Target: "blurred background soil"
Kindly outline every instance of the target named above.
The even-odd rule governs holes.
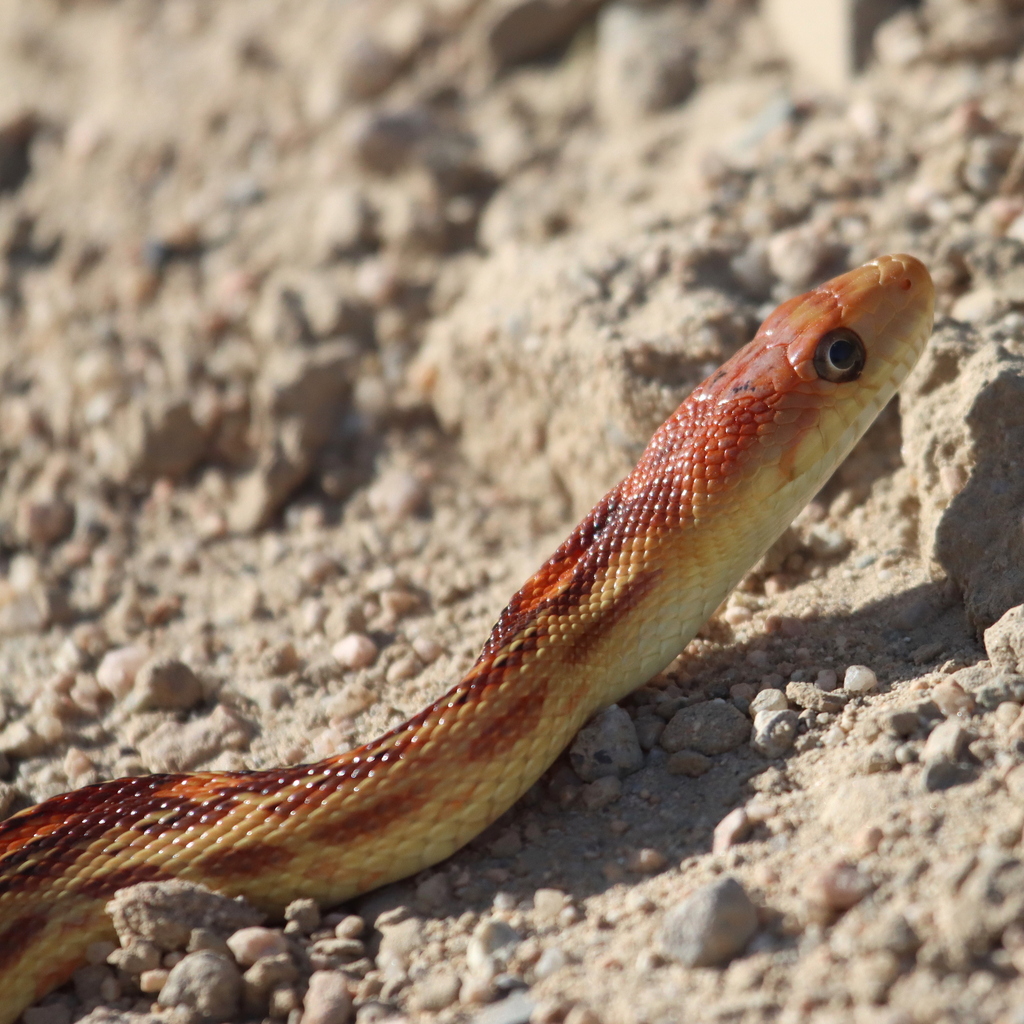
[[[315,759],[369,739],[444,692],[472,662],[500,608],[587,509],[632,465],[655,426],[783,300],[884,252],[909,251],[929,264],[938,288],[937,332],[912,380],[824,490],[675,664],[596,727],[505,817],[451,861],[332,915],[292,919],[287,969],[261,974],[225,946],[228,997],[216,1008],[170,978],[183,956],[172,948],[136,969],[101,950],[74,982],[25,1014],[26,1024],[160,1020],[416,1021],[557,1024],[807,1021],[889,1024],[1024,1020],[1024,615],[1024,5],[1018,0],[934,0],[879,8],[858,42],[862,67],[817,80],[777,18],[748,0],[362,0],[3,0],[0,18],[0,806],[6,814],[88,782],[156,771],[258,768]],[[752,923],[710,909],[701,934],[687,897],[728,892],[736,880]],[[311,971],[339,976],[333,1017],[319,1014]],[[593,769],[594,750],[624,754],[607,774]],[[823,4],[840,19],[871,5]]]

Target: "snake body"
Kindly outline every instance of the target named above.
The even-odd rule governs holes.
[[[297,896],[331,905],[442,861],[497,818],[531,786],[594,712],[627,694],[670,663],[743,575],[817,491],[897,389],[919,356],[932,327],[933,287],[926,268],[911,256],[885,256],[783,304],[764,322],[755,338],[693,392],[655,434],[635,469],[604,497],[508,603],[469,673],[438,701],[375,741],[316,763],[261,771],[153,775],[108,781],[55,797],[0,822],[0,1022],[7,1023],[81,965],[87,944],[113,935],[103,904],[118,889],[138,882],[176,878],[194,881],[277,914]]]

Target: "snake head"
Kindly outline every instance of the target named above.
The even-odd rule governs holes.
[[[708,492],[724,494],[739,484],[747,492],[743,500],[757,500],[757,491],[777,491],[781,481],[806,477],[806,487],[820,486],[900,386],[922,352],[933,326],[934,288],[928,271],[917,258],[901,254],[881,257],[780,305],[764,322],[753,340],[697,388],[664,428],[670,435],[688,430],[704,438],[690,450],[718,449],[714,467],[707,467]]]

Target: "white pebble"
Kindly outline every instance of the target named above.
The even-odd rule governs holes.
[[[336,661],[346,668],[353,669],[365,668],[373,664],[377,656],[377,648],[373,641],[365,634],[351,633],[343,638],[333,645],[331,652]]]
[[[870,692],[877,688],[878,682],[876,674],[868,667],[861,665],[852,665],[847,668],[844,678],[844,689],[849,692],[856,693],[865,693]]]
[[[551,946],[544,950],[534,967],[534,972],[538,980],[542,980],[552,975],[567,965],[569,961],[564,951],[558,946]]]
[[[749,712],[752,718],[762,711],[785,711],[788,707],[788,699],[782,690],[774,688],[767,688],[756,694],[750,703]]]
[[[96,678],[99,685],[116,699],[120,699],[127,695],[134,683],[136,675],[141,667],[150,658],[150,652],[146,647],[139,645],[132,645],[110,651],[105,654],[97,669]]]
[[[734,626],[743,624],[751,621],[753,617],[751,610],[740,605],[731,605],[725,610],[723,617],[727,623]]]
[[[443,649],[440,643],[430,637],[417,636],[412,642],[412,646],[414,651],[425,664],[429,664],[437,659],[443,653]]]

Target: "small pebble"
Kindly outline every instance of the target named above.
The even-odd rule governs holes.
[[[841,913],[856,905],[871,891],[872,885],[869,879],[858,870],[856,866],[847,862],[837,862],[828,866],[812,878],[806,887],[805,895],[809,903],[830,913]]]
[[[364,934],[366,926],[362,917],[352,914],[343,917],[335,926],[335,935],[339,938],[359,938]]]
[[[922,760],[929,761],[940,758],[949,761],[957,761],[966,746],[974,737],[967,732],[956,718],[951,718],[937,724],[929,735],[922,752]]]
[[[126,696],[133,686],[137,673],[150,656],[150,650],[139,645],[134,645],[108,651],[103,657],[96,671],[96,678],[99,685],[114,698],[119,700]]]
[[[473,931],[466,950],[466,963],[470,972],[479,977],[493,977],[501,967],[505,966],[521,942],[519,934],[506,922],[493,918],[489,918],[480,922]]]
[[[531,1017],[536,1005],[535,1000],[525,991],[520,989],[512,992],[504,998],[476,1014],[472,1019],[473,1024],[529,1024]]]
[[[781,758],[792,747],[796,737],[799,723],[798,715],[789,709],[780,711],[761,711],[755,716],[751,747],[767,759]]]
[[[788,701],[784,691],[777,689],[768,688],[762,690],[754,696],[750,703],[749,713],[753,719],[760,712],[786,711],[788,707]]]
[[[668,911],[659,934],[660,945],[667,955],[688,967],[722,966],[739,954],[756,932],[758,924],[757,911],[740,882],[730,875],[702,887]]]
[[[458,1000],[461,984],[460,980],[454,972],[446,971],[439,971],[430,974],[416,985],[409,999],[410,1008],[420,1012],[437,1012],[443,1010]]]
[[[599,779],[611,776],[622,778],[642,768],[644,761],[643,755],[632,719],[625,710],[617,705],[612,705],[600,713],[581,729],[570,747],[569,759],[573,769],[582,781],[592,783]]]
[[[368,667],[373,664],[376,659],[378,651],[374,642],[365,634],[351,633],[335,643],[330,652],[337,662],[345,668],[353,670]]]
[[[184,956],[170,971],[157,999],[164,1006],[184,1006],[195,1010],[203,1019],[213,1022],[231,1021],[238,1011],[242,985],[242,979],[237,967],[228,959],[210,951],[198,951]]]
[[[314,553],[305,557],[299,564],[298,571],[300,579],[310,587],[318,587],[329,580],[338,575],[339,569],[337,562],[330,556],[322,553]]]
[[[890,712],[885,719],[885,727],[889,732],[898,737],[906,737],[911,736],[919,729],[920,721],[917,712],[910,710]]]
[[[408,518],[423,510],[428,496],[427,489],[423,482],[408,472],[397,470],[385,471],[369,490],[367,496],[371,508],[377,515],[390,520],[400,520]]]
[[[686,749],[709,755],[721,754],[735,749],[748,739],[751,727],[749,719],[732,704],[720,699],[698,703],[678,711],[668,723],[660,741],[663,748],[671,753]]]
[[[582,794],[582,803],[588,810],[599,810],[609,806],[621,798],[623,787],[621,780],[615,776],[605,776],[583,787]]]
[[[237,930],[226,941],[228,947],[237,963],[244,967],[249,967],[261,958],[288,952],[288,942],[282,931],[258,926],[254,926]]]
[[[752,824],[745,807],[736,807],[722,818],[716,826],[713,833],[712,854],[723,854],[741,840],[749,833]]]
[[[691,750],[682,750],[671,754],[666,763],[666,770],[669,774],[697,778],[709,771],[713,764],[712,759],[701,753]]]
[[[955,680],[947,679],[933,687],[930,694],[932,700],[946,718],[957,717],[968,717],[975,709],[975,699],[961,687]]]
[[[569,901],[565,893],[560,890],[551,888],[540,888],[534,893],[533,902],[535,915],[539,923],[553,923]]]
[[[434,639],[427,637],[418,636],[412,640],[412,646],[414,651],[424,664],[430,664],[443,654],[443,647]]]
[[[418,675],[422,668],[422,664],[417,656],[411,653],[399,658],[389,666],[386,672],[386,681],[391,684],[411,679]]]
[[[801,708],[818,712],[834,712],[841,711],[851,696],[849,692],[842,690],[827,692],[820,689],[816,684],[802,681],[791,681],[786,685],[785,694],[789,701]]]
[[[843,686],[847,692],[858,694],[872,692],[877,688],[878,682],[876,674],[868,667],[861,665],[851,665],[845,671]]]
[[[317,902],[310,898],[299,898],[289,903],[285,910],[284,915],[286,922],[294,923],[303,934],[309,935],[320,926],[321,916]]]
[[[664,869],[668,863],[667,858],[659,851],[652,848],[645,848],[632,852],[627,859],[627,870],[640,874],[654,874]]]
[[[884,837],[882,830],[877,826],[866,826],[855,833],[852,842],[853,847],[858,853],[865,855],[876,852]]]
[[[201,682],[191,668],[183,662],[173,658],[155,658],[147,661],[137,672],[131,691],[125,706],[130,711],[153,710],[189,710],[203,700],[203,690]]]
[[[836,671],[832,669],[823,669],[818,672],[815,682],[818,688],[826,692],[832,692],[838,687],[838,679]]]
[[[336,971],[318,970],[310,976],[299,1024],[348,1024],[352,1016],[352,1001],[344,976]]]
[[[921,784],[926,792],[938,792],[973,781],[974,773],[968,766],[959,764],[943,759],[936,759],[925,764],[921,777]]]
[[[549,978],[568,964],[569,960],[561,946],[548,946],[541,955],[534,967],[534,973],[539,981]]]
[[[141,972],[139,976],[139,987],[142,992],[148,994],[157,994],[162,990],[167,981],[170,971],[163,968],[156,968]]]

